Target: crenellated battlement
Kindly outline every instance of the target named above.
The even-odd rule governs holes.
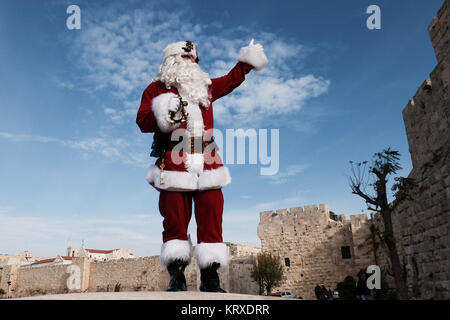
[[[429,26],[428,30],[438,63],[431,73],[429,78],[424,81],[420,86],[414,96],[405,107],[402,112],[409,145],[409,149],[413,166],[413,175],[435,165],[449,150],[450,140],[449,136],[450,127],[449,120],[450,112],[448,106],[448,102],[450,99],[450,68],[448,68],[450,49],[450,34],[449,27],[450,5],[448,1],[445,1],[438,13]]]
[[[273,222],[277,221],[293,220],[300,219],[314,219],[318,217],[325,216],[329,219],[330,215],[329,208],[327,204],[320,204],[319,206],[315,205],[309,205],[302,207],[297,207],[282,209],[272,210],[260,212],[260,218],[261,224],[269,220]]]
[[[319,206],[315,205],[310,205],[281,209],[271,210],[260,212],[260,224],[271,223],[301,223],[303,222],[308,223],[329,224],[330,220],[340,222],[344,224],[350,224],[356,227],[370,220],[366,214],[359,214],[351,215],[349,220],[345,214],[336,215],[330,212],[328,204],[319,204]]]
[[[448,19],[450,10],[450,3],[446,0],[440,9],[437,14],[428,26],[428,30],[432,45],[435,51],[436,56],[438,63],[443,62],[450,51],[450,33],[448,27],[449,23]]]

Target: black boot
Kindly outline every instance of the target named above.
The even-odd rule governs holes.
[[[171,276],[169,285],[166,291],[187,291],[186,284],[186,280],[184,275],[184,271],[188,263],[184,261],[178,259],[168,264],[167,269],[170,275]]]
[[[207,292],[216,292],[227,293],[224,289],[220,287],[220,280],[218,275],[217,270],[220,266],[220,264],[215,262],[208,267],[200,270],[201,272],[201,280],[200,291]]]

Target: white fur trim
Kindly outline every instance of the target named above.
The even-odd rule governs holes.
[[[238,56],[238,61],[244,62],[249,64],[253,66],[257,71],[262,69],[268,64],[268,60],[264,52],[264,50],[261,44],[254,44],[252,39],[249,45],[245,47],[241,48],[240,52]]]
[[[204,125],[203,118],[199,105],[194,103],[190,101],[182,95],[183,100],[188,101],[188,105],[184,108],[188,113],[187,121],[186,126],[188,133],[192,136],[202,136],[204,132]]]
[[[160,184],[161,175],[161,171],[159,167],[155,165],[151,165],[148,170],[146,179],[152,186],[159,190],[174,191],[189,191],[196,190],[198,185],[198,176],[194,174],[188,172],[182,171],[178,171],[164,170],[163,174],[164,184]]]
[[[224,187],[231,183],[231,176],[227,167],[223,166],[216,169],[203,171],[203,172],[199,177],[198,182],[198,186],[199,190],[216,189]]]
[[[174,130],[179,127],[180,123],[176,124],[171,124],[168,119],[169,111],[169,103],[171,99],[176,97],[175,93],[170,92],[164,93],[159,95],[152,100],[152,110],[156,119],[158,126],[161,131],[165,133],[170,132]]]
[[[198,265],[200,269],[206,268],[215,262],[220,263],[220,267],[224,267],[228,266],[228,249],[225,243],[205,243],[203,242],[194,247],[194,251],[195,257]]]
[[[203,172],[204,162],[204,155],[200,153],[188,154],[190,153],[186,154],[186,160],[185,164],[186,170],[190,173],[196,174],[197,176],[201,174]]]
[[[163,170],[164,185],[160,183],[161,176],[161,171],[159,167],[155,165],[150,165],[146,178],[147,182],[158,190],[175,191],[183,192],[186,191],[200,190],[217,189],[222,188],[231,183],[231,177],[228,168],[224,166],[211,170],[204,171],[199,175],[185,171],[181,171]]]
[[[179,42],[175,42],[168,45],[163,51],[163,59],[173,55],[181,55],[179,56],[186,55],[191,55],[195,60],[197,57],[197,48],[195,44],[193,44],[193,48],[190,52],[186,52],[183,48],[187,45],[186,41],[181,41]]]
[[[199,105],[192,102],[186,98],[182,95],[183,100],[189,102],[185,109],[188,113],[186,125],[187,130],[186,134],[188,140],[191,137],[202,137],[204,132],[204,126],[203,117]],[[202,173],[204,164],[204,158],[203,154],[194,153],[193,155],[188,153],[186,157],[185,167],[188,172],[198,175]],[[187,148],[191,148],[190,144]]]
[[[160,261],[161,265],[165,268],[172,262],[177,259],[187,262],[189,264],[191,260],[192,254],[192,243],[188,240],[183,240],[173,239],[175,240],[170,240],[162,244],[161,250]]]

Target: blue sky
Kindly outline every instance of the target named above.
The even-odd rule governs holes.
[[[96,1],[2,1],[0,5],[0,253],[15,254],[27,250],[38,256],[53,256],[64,253],[68,244],[80,245],[82,240],[88,248],[109,249],[125,246],[139,256],[158,255],[161,243],[162,220],[157,207],[158,193],[145,182],[146,167],[155,160],[149,157],[152,134],[141,134],[134,121],[142,93],[156,73],[161,61],[161,51],[170,42],[189,39],[198,44],[201,67],[213,77],[222,75],[235,65],[239,49],[253,39],[263,44],[270,64],[260,72],[251,71],[243,85],[214,104],[216,127],[222,130],[231,128],[280,129],[280,168],[278,174],[268,178],[260,175],[261,165],[229,165],[234,182],[225,188],[224,241],[260,246],[256,233],[260,211],[324,203],[339,215],[366,212],[365,203],[349,191],[347,176],[350,172],[349,160],[360,161],[370,159],[373,154],[387,147],[401,151],[403,169],[399,174],[406,176],[412,168],[401,111],[437,63],[426,29],[443,1],[216,1]],[[365,9],[373,3],[381,7],[381,30],[367,30]],[[81,9],[81,30],[66,29],[66,7],[76,3]],[[194,218],[189,229],[194,241],[196,231]]]

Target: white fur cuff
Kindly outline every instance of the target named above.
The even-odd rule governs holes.
[[[170,92],[164,93],[159,95],[152,100],[152,110],[156,119],[158,126],[161,131],[165,133],[170,132],[174,130],[179,127],[180,123],[172,125],[168,120],[169,108],[169,103],[172,98],[176,97],[175,93]]]
[[[228,249],[225,243],[206,243],[202,242],[195,247],[194,252],[197,263],[200,269],[206,268],[215,262],[220,263],[220,267],[224,267],[228,266]]]
[[[249,45],[245,47],[241,48],[240,52],[238,56],[238,61],[247,63],[251,65],[258,71],[265,67],[268,64],[268,60],[264,52],[264,50],[261,44],[254,44],[252,39]]]
[[[183,240],[173,239],[175,240],[170,240],[164,243],[161,248],[160,263],[165,269],[172,262],[177,259],[190,263],[192,254],[191,253],[192,246],[189,240]]]
[[[161,184],[161,171],[159,167],[155,165],[150,165],[147,174],[146,178],[150,185],[154,186],[157,190],[176,191],[181,191],[179,192],[196,190],[198,187],[198,176],[192,173],[187,172],[183,171],[175,171],[165,170],[163,173],[164,184]]]
[[[164,183],[161,185],[161,171],[159,167],[155,165],[150,165],[149,169],[148,169],[146,178],[147,182],[158,190],[175,191],[182,192],[187,191],[217,189],[222,188],[231,183],[231,177],[228,168],[224,166],[211,170],[206,170],[198,175],[194,172],[166,170],[163,171],[163,177]]]
[[[200,190],[217,189],[222,188],[226,186],[231,183],[231,176],[227,167],[223,166],[213,170],[206,170],[199,176],[198,181],[198,189]]]

